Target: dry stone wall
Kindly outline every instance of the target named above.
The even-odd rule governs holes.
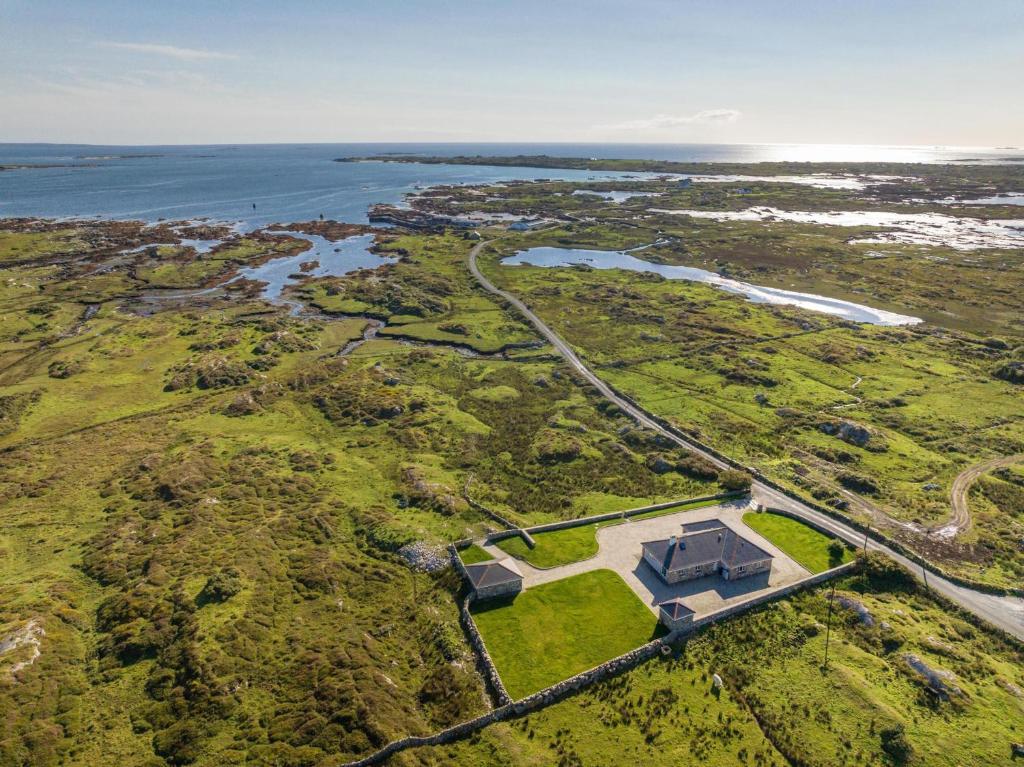
[[[348,763],[343,767],[369,767],[380,764],[396,753],[414,747],[443,745],[463,738],[494,723],[518,717],[553,704],[588,686],[631,670],[660,654],[669,652],[672,644],[701,627],[709,625],[845,573],[856,567],[858,562],[851,562],[704,616],[685,627],[538,692],[514,702],[510,700],[469,612],[469,598],[462,602],[462,612],[465,628],[476,651],[488,669],[486,676],[498,692],[502,705],[479,717],[456,725],[429,736],[411,736],[391,742],[378,751],[360,760]],[[450,549],[454,561],[459,559],[453,545]]]

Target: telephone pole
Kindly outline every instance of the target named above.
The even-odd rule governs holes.
[[[833,604],[835,592],[835,584],[833,583],[829,600],[828,617],[826,639],[823,670],[826,670],[828,666],[828,655],[833,608]]]

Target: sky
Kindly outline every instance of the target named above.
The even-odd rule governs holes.
[[[829,143],[1022,147],[1024,138],[1024,0],[885,0],[641,0],[619,1],[369,0],[124,2],[111,0],[0,0],[0,141],[127,144],[404,141],[507,141],[735,143]]]

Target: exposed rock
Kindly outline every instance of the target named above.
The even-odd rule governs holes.
[[[648,469],[657,474],[665,474],[674,469],[674,465],[662,456],[656,454],[648,456],[646,463]]]
[[[865,426],[849,421],[842,421],[840,422],[826,422],[819,425],[819,428],[822,432],[831,436],[835,436],[848,443],[860,447],[865,447],[870,441],[873,435],[871,431]]]
[[[940,669],[934,669],[918,656],[909,652],[902,657],[911,669],[926,682],[928,688],[943,698],[947,698],[953,695],[959,696],[963,694],[959,687],[952,682],[956,677],[952,672]]]
[[[414,571],[433,573],[447,568],[450,564],[450,559],[443,547],[432,545],[422,541],[407,544],[398,549],[397,553]]]
[[[236,417],[254,414],[262,409],[251,392],[245,391],[238,394],[235,398],[224,410],[225,415]]]
[[[1024,361],[1009,361],[999,366],[992,371],[995,377],[1013,384],[1024,384]]]
[[[879,491],[879,487],[875,481],[868,477],[848,472],[844,472],[838,476],[838,480],[843,487],[857,493],[871,495],[876,495]]]
[[[836,602],[842,607],[853,611],[856,613],[861,624],[868,626],[874,625],[874,619],[867,607],[859,601],[851,597],[843,595],[836,596]]]
[[[13,652],[19,659],[10,666],[9,673],[13,675],[34,663],[40,656],[41,637],[46,633],[37,619],[33,618],[26,623],[22,628],[17,630],[0,640],[0,657]],[[29,648],[27,653],[18,653],[19,648]]]

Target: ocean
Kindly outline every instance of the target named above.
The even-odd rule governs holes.
[[[375,203],[400,203],[405,194],[435,184],[481,184],[517,179],[556,178],[570,180],[621,178],[622,173],[501,167],[332,162],[334,158],[394,153],[433,155],[496,155],[541,154],[581,157],[658,159],[688,161],[753,162],[782,160],[923,162],[934,163],[965,161],[989,163],[1024,157],[1022,150],[1000,149],[809,145],[585,144],[293,144],[193,146],[110,146],[34,144],[0,144],[0,166],[53,165],[0,171],[0,217],[94,217],[153,221],[207,219],[236,223],[243,229],[324,217],[349,222],[366,222],[367,207]]]

